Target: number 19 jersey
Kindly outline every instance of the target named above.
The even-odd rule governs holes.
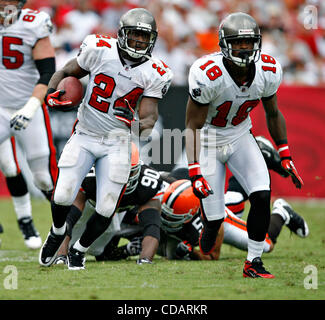
[[[226,69],[222,53],[215,53],[210,55],[204,56],[194,62],[190,70],[189,77],[189,93],[192,99],[199,104],[204,105],[209,105],[208,113],[205,124],[201,133],[201,142],[203,146],[214,145],[224,145],[233,142],[249,130],[252,126],[249,112],[258,105],[261,98],[265,97],[269,97],[276,93],[282,79],[282,70],[280,64],[272,57],[266,54],[262,53],[260,58],[255,64],[254,68],[255,75],[253,75],[251,83],[241,86],[237,85]]]
[[[115,118],[112,111],[116,107],[126,107],[125,103],[125,99],[127,99],[131,107],[135,109],[141,97],[151,97],[161,99],[168,89],[170,85],[172,77],[172,72],[166,65],[157,59],[153,58],[142,63],[131,65],[126,64],[118,51],[117,40],[108,36],[98,35],[89,35],[85,39],[80,48],[80,52],[77,58],[77,62],[81,68],[89,72],[89,80],[84,99],[78,113],[79,124],[82,128],[100,135],[106,134],[111,130],[117,128],[128,129],[124,123]]]

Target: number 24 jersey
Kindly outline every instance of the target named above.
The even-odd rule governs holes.
[[[249,112],[258,105],[261,98],[269,97],[276,93],[281,82],[282,78],[282,69],[279,63],[272,57],[262,52],[260,58],[255,64],[255,74],[251,83],[246,85],[238,86],[228,72],[224,64],[224,58],[221,52],[212,54],[204,56],[195,61],[190,70],[188,79],[189,83],[189,93],[192,99],[199,104],[205,105],[209,105],[208,113],[201,137],[203,145],[211,144],[222,145],[227,144],[232,142],[248,131],[252,126]]]
[[[90,35],[86,37],[81,46],[77,61],[80,67],[89,72],[89,81],[83,102],[78,112],[79,125],[84,128],[92,132],[99,134],[104,134],[115,128],[127,129],[127,126],[122,122],[116,119],[113,113],[114,107],[125,107],[125,99],[127,99],[131,107],[135,109],[141,97],[149,97],[161,99],[168,90],[173,76],[171,70],[161,61],[155,58],[136,64],[128,65],[120,55],[117,44],[117,40],[109,36],[97,35]]]

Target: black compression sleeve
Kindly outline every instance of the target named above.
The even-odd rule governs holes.
[[[40,77],[37,83],[37,84],[41,84],[48,85],[49,82],[51,78],[55,71],[55,59],[54,57],[50,57],[48,58],[41,59],[39,60],[35,60],[35,64],[38,71],[39,71]]]

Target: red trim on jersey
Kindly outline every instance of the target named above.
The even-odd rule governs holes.
[[[232,225],[245,231],[247,231],[246,222],[238,218],[231,216],[227,214],[226,219],[225,217],[224,222],[226,222]]]
[[[73,126],[72,130],[71,135],[75,132],[76,128],[76,124],[77,125],[79,121],[78,118],[77,118],[74,123]]]
[[[50,121],[49,114],[46,106],[43,102],[42,107],[44,117],[46,130],[48,139],[48,143],[50,152],[49,161],[49,171],[52,179],[53,185],[55,185],[58,175],[58,170],[56,156],[56,150],[53,142],[53,138]]]
[[[17,176],[21,171],[21,169],[20,169],[17,157],[16,151],[16,147],[15,138],[13,137],[10,138],[12,149],[13,155],[17,170]]]

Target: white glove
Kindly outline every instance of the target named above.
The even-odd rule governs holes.
[[[37,110],[41,105],[41,101],[37,98],[33,96],[32,96],[25,105],[25,106],[14,113],[11,118],[10,123],[10,127],[12,127],[16,130],[26,129],[26,128],[33,117]]]

